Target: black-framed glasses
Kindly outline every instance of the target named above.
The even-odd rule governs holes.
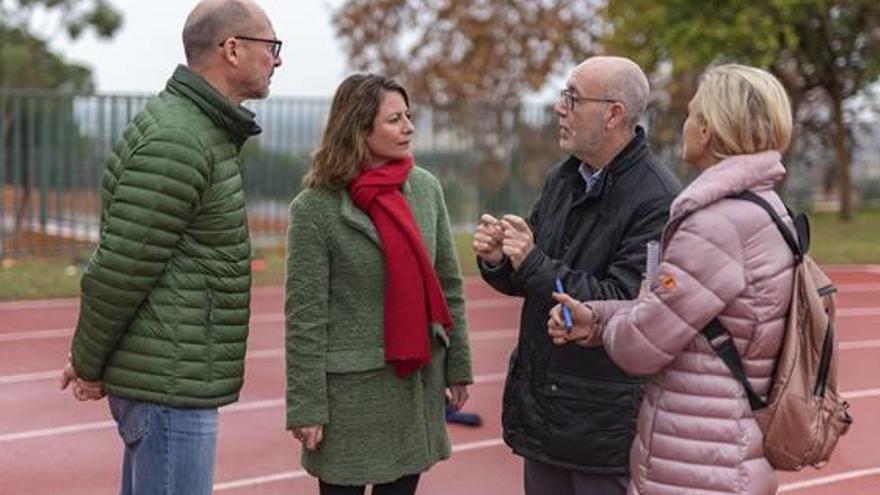
[[[235,39],[244,40],[265,43],[271,45],[270,52],[275,59],[279,58],[282,46],[282,40],[263,38],[236,35],[230,37]],[[222,43],[221,41],[218,46],[222,47],[225,43],[225,39]]]
[[[565,108],[569,111],[573,110],[576,104],[582,101],[588,101],[610,103],[620,103],[620,100],[607,98],[601,98],[581,96],[576,95],[571,89],[565,88],[560,91],[560,98],[563,102]]]

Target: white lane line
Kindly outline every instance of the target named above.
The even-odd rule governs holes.
[[[296,470],[257,477],[247,478],[220,483],[214,485],[214,493],[219,492],[243,488],[253,488],[257,486],[276,482],[296,479],[308,476],[307,472],[303,470]],[[503,438],[494,438],[486,440],[465,443],[452,446],[452,452],[454,453],[493,448],[504,445]]]
[[[0,303],[0,311],[13,310],[37,310],[67,308],[78,308],[80,299],[72,298],[70,299],[60,299],[8,302]],[[512,297],[498,298],[491,298],[471,299],[465,302],[467,308],[479,309],[512,306],[520,304],[521,299]],[[838,284],[838,289],[844,293],[871,292],[880,291],[880,284],[870,283],[862,283],[858,284]],[[252,294],[257,295],[282,294],[282,288],[272,287],[257,287],[252,289]],[[880,266],[870,270],[875,273],[880,273]]]
[[[50,370],[12,375],[0,376],[0,386],[14,384],[56,379],[59,375],[59,370]],[[501,329],[475,332],[469,335],[471,342],[485,342],[503,340],[515,338],[517,334],[517,329]],[[874,349],[880,348],[880,340],[862,340],[858,341],[839,342],[839,350],[844,351]],[[246,360],[259,360],[284,358],[284,348],[277,349],[257,350],[247,351]]]
[[[113,421],[98,421],[58,427],[45,428],[12,433],[0,434],[0,444],[22,440],[29,440],[38,438],[111,428],[117,424]],[[221,415],[285,407],[285,399],[267,399],[255,401],[240,402],[220,408]],[[504,380],[506,373],[495,373],[475,376],[475,384],[483,384],[499,382]]]
[[[496,330],[474,331],[469,334],[469,340],[472,342],[487,341],[502,340],[518,336],[518,330],[514,329],[500,329]]]
[[[0,342],[6,342],[49,339],[69,337],[73,334],[73,328],[57,328],[55,329],[35,330],[0,333]],[[520,303],[519,299],[509,298],[497,298],[470,302],[466,305],[468,310],[475,310],[519,307]],[[880,307],[857,307],[853,308],[837,308],[837,317],[852,317],[875,316],[880,315]],[[273,313],[269,314],[258,314],[251,317],[250,325],[283,324],[285,320],[284,313]],[[880,284],[876,288],[880,292]]]
[[[0,435],[0,444],[22,440],[29,440],[37,438],[55,436],[97,430],[108,429],[116,426],[115,421],[101,421],[97,422],[82,423],[73,425],[24,431],[15,433],[9,433]]]
[[[863,398],[867,398],[880,396],[880,388],[876,388],[872,389],[866,389],[860,390],[846,391],[841,393],[842,397],[847,400],[853,400]]]
[[[73,330],[69,328],[63,329],[56,329],[14,332],[6,333],[0,333],[0,342],[8,342],[34,340],[51,339],[71,336],[73,334]]]
[[[54,436],[116,427],[114,421],[100,421],[66,426],[23,431],[14,433],[0,434],[0,444],[21,440],[28,440],[38,438]],[[267,399],[256,401],[240,402],[220,409],[220,413],[224,415],[235,413],[284,407],[285,399]],[[880,388],[848,391],[841,394],[847,400],[877,397],[880,396]],[[480,374],[475,377],[475,384],[485,384],[503,382],[507,373]]]
[[[861,341],[853,341],[839,342],[839,350],[847,350],[870,349],[880,347],[880,340],[863,340]]]
[[[520,307],[523,299],[509,297],[507,298],[495,298],[472,301],[466,301],[465,306],[467,310],[473,310],[490,309],[512,307]]]
[[[29,373],[13,375],[0,376],[0,385],[4,385],[22,383],[55,379],[60,379],[61,373],[61,365],[59,368],[55,370]]]
[[[784,484],[779,487],[778,493],[790,492],[802,489],[831,484],[839,482],[871,476],[880,475],[880,467],[875,467],[866,469],[847,471],[833,475],[819,477],[801,481]]]
[[[303,470],[298,470],[279,473],[265,476],[241,479],[232,481],[214,484],[213,492],[219,492],[244,488],[252,488],[260,485],[296,479],[308,476],[307,472]]]
[[[14,332],[0,333],[0,342],[36,340],[50,339],[68,337],[73,334],[73,328],[60,328],[40,330],[14,331]],[[476,301],[468,305],[468,309],[482,309],[515,306],[516,301],[511,299],[490,299],[492,300]],[[285,318],[284,313],[272,313],[270,314],[258,314],[251,317],[250,322],[251,325],[279,324],[284,324]]]
[[[836,316],[841,317],[841,316],[846,317],[874,316],[880,315],[880,307],[858,307],[854,308],[838,308],[836,311]]]
[[[0,303],[0,311],[11,310],[36,310],[66,308],[75,308],[79,306],[79,299],[75,298],[68,299],[57,299],[11,302]],[[473,299],[466,301],[467,308],[479,309],[512,306],[519,304],[521,299],[512,297],[504,298],[489,298]],[[842,292],[847,293],[880,291],[880,284],[872,283],[861,283],[857,284],[840,284],[837,288]],[[283,289],[278,287],[256,287],[251,290],[253,295],[266,295],[283,294]],[[854,270],[847,269],[846,271],[867,271],[873,273],[880,273],[880,265],[870,267],[858,267]]]
[[[79,299],[51,299],[49,300],[19,301],[20,302],[8,302],[0,303],[0,311],[11,310],[25,310],[36,309],[40,310],[47,309],[70,308],[74,308],[79,306]]]
[[[5,385],[58,379],[60,375],[60,367],[59,369],[20,374],[0,376],[0,386]],[[511,329],[502,329],[496,330],[475,332],[470,335],[470,341],[475,342],[503,340],[515,337],[518,331]],[[258,360],[283,358],[285,351],[282,347],[277,349],[257,350],[246,351],[246,360]],[[877,345],[880,346],[879,340]]]
[[[69,337],[73,335],[73,329],[56,329],[18,332],[4,333],[0,333],[0,342],[6,342],[51,339]],[[471,340],[491,340],[501,338],[499,332],[513,332],[516,330],[495,330],[493,331],[477,331],[471,332]],[[276,323],[282,323],[284,320],[283,316],[279,317],[268,315],[261,317],[254,317],[251,321],[251,325],[258,325]]]
[[[478,375],[474,377],[474,384],[480,384],[493,383],[502,382],[506,379],[507,373],[496,373],[490,374]]]
[[[880,284],[874,283],[861,283],[859,284],[845,284],[837,285],[838,291],[842,293],[849,294],[867,292],[875,292],[880,291]]]

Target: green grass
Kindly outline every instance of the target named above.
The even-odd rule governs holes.
[[[80,268],[70,263],[69,259],[61,258],[4,260],[0,269],[0,301],[46,298],[70,297],[79,293],[79,283],[82,272]]]
[[[840,222],[836,213],[810,213],[812,236],[810,252],[819,263],[830,264],[880,264],[880,210],[864,210],[856,213],[851,222]]]
[[[459,262],[461,266],[462,274],[466,276],[474,276],[479,274],[476,263],[476,258],[473,250],[471,246],[473,232],[469,231],[467,232],[459,232],[455,234],[454,242],[456,246]]]
[[[850,223],[839,222],[835,213],[814,213],[810,215],[812,226],[812,240],[811,253],[822,264],[880,264],[880,210],[867,210],[858,212]],[[0,267],[0,301],[46,298],[71,297],[78,295],[81,266],[70,261],[70,257],[13,260],[5,259]],[[284,272],[284,251],[279,249],[258,253],[258,261],[254,268],[254,284],[258,286],[275,286],[283,284]],[[477,275],[475,259],[470,246],[471,231],[456,233],[455,242],[464,275]]]

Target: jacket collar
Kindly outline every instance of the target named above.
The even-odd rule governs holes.
[[[776,151],[766,151],[761,153],[735,156],[726,159],[708,168],[689,184],[675,200],[670,209],[672,218],[680,218],[719,200],[748,190],[769,190],[785,176],[785,167],[780,163],[781,155]]]
[[[225,129],[240,148],[249,137],[260,133],[261,129],[255,121],[255,114],[243,106],[233,104],[202,77],[184,65],[179,65],[166,85],[166,91],[171,94],[189,99],[204,113],[219,126]]]
[[[633,165],[641,161],[649,152],[645,131],[641,126],[636,126],[634,136],[629,142],[602,171],[597,182],[585,196],[589,197],[600,196],[607,182],[613,183],[615,177],[625,174]],[[572,155],[562,164],[562,172],[572,180],[577,180],[583,183],[579,171],[582,161],[578,158]]]

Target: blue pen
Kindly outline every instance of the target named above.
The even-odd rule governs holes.
[[[562,307],[562,314],[564,319],[565,327],[566,332],[570,332],[572,328],[573,324],[570,310],[567,305],[563,304]],[[561,294],[565,294],[565,291],[561,281],[558,277],[555,281],[556,292]]]

